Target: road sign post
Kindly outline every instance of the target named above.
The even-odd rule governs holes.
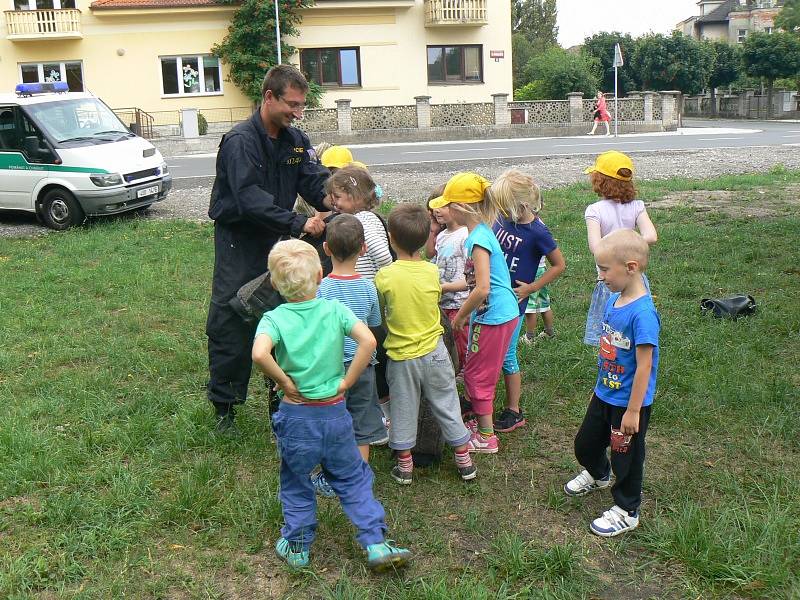
[[[281,35],[280,32],[279,15],[279,11],[278,0],[274,0],[275,19],[276,37],[277,59],[277,63],[278,65],[282,64]]]
[[[618,68],[624,65],[624,63],[620,45],[615,43],[613,64],[615,75],[614,79],[615,85],[615,137],[618,137],[619,106],[618,101]]]

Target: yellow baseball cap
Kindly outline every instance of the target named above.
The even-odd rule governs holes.
[[[428,204],[431,209],[440,208],[452,203],[475,203],[479,202],[483,199],[485,191],[491,186],[490,182],[478,174],[471,172],[461,172],[451,177],[446,185],[442,196],[432,199]]]
[[[325,150],[320,158],[321,161],[324,166],[330,168],[342,168],[353,162],[353,157],[351,152],[347,147],[334,145]]]
[[[594,166],[585,169],[584,173],[589,174],[593,172],[598,172],[609,177],[623,181],[630,181],[634,172],[634,166],[632,160],[626,155],[618,151],[608,151],[597,156]],[[631,176],[623,176],[618,173],[622,169],[627,169],[631,172]]]

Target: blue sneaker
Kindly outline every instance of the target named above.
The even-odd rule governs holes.
[[[386,570],[400,568],[406,565],[411,560],[411,552],[406,549],[393,546],[388,540],[381,543],[369,545],[367,548],[367,559],[368,567],[374,571],[381,572]]]
[[[286,561],[289,566],[295,568],[299,568],[307,566],[310,558],[310,554],[308,550],[294,551],[290,542],[286,539],[282,537],[278,539],[275,548],[276,552],[279,557]]]
[[[317,494],[327,498],[332,498],[336,497],[336,493],[327,481],[321,470],[309,476]]]

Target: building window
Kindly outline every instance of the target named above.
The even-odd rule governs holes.
[[[320,85],[335,87],[352,87],[361,85],[360,72],[360,54],[358,48],[315,48],[313,49],[302,49],[300,53],[301,65],[302,70],[308,79]]]
[[[773,32],[773,27],[769,26],[765,27],[764,26],[763,32],[769,35],[771,35]]]
[[[14,10],[18,11],[31,10],[46,10],[75,9],[76,5],[75,0],[14,0]]]
[[[161,57],[162,95],[169,96],[201,95],[222,93],[221,76],[221,68],[218,58],[210,55]]]
[[[464,45],[462,46],[427,46],[427,57],[428,83],[466,83],[483,81],[482,46],[478,45]]]
[[[747,36],[748,30],[746,29],[738,29],[737,42],[738,43],[744,43],[745,40]]]
[[[82,69],[82,62],[78,61],[63,62],[57,61],[42,63],[34,63],[20,64],[20,82],[25,83],[66,82],[71,92],[80,92],[84,91],[84,87]]]

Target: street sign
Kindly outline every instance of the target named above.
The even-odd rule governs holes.
[[[622,54],[620,44],[615,44],[614,54],[613,67],[617,68],[623,66],[624,62]]]

